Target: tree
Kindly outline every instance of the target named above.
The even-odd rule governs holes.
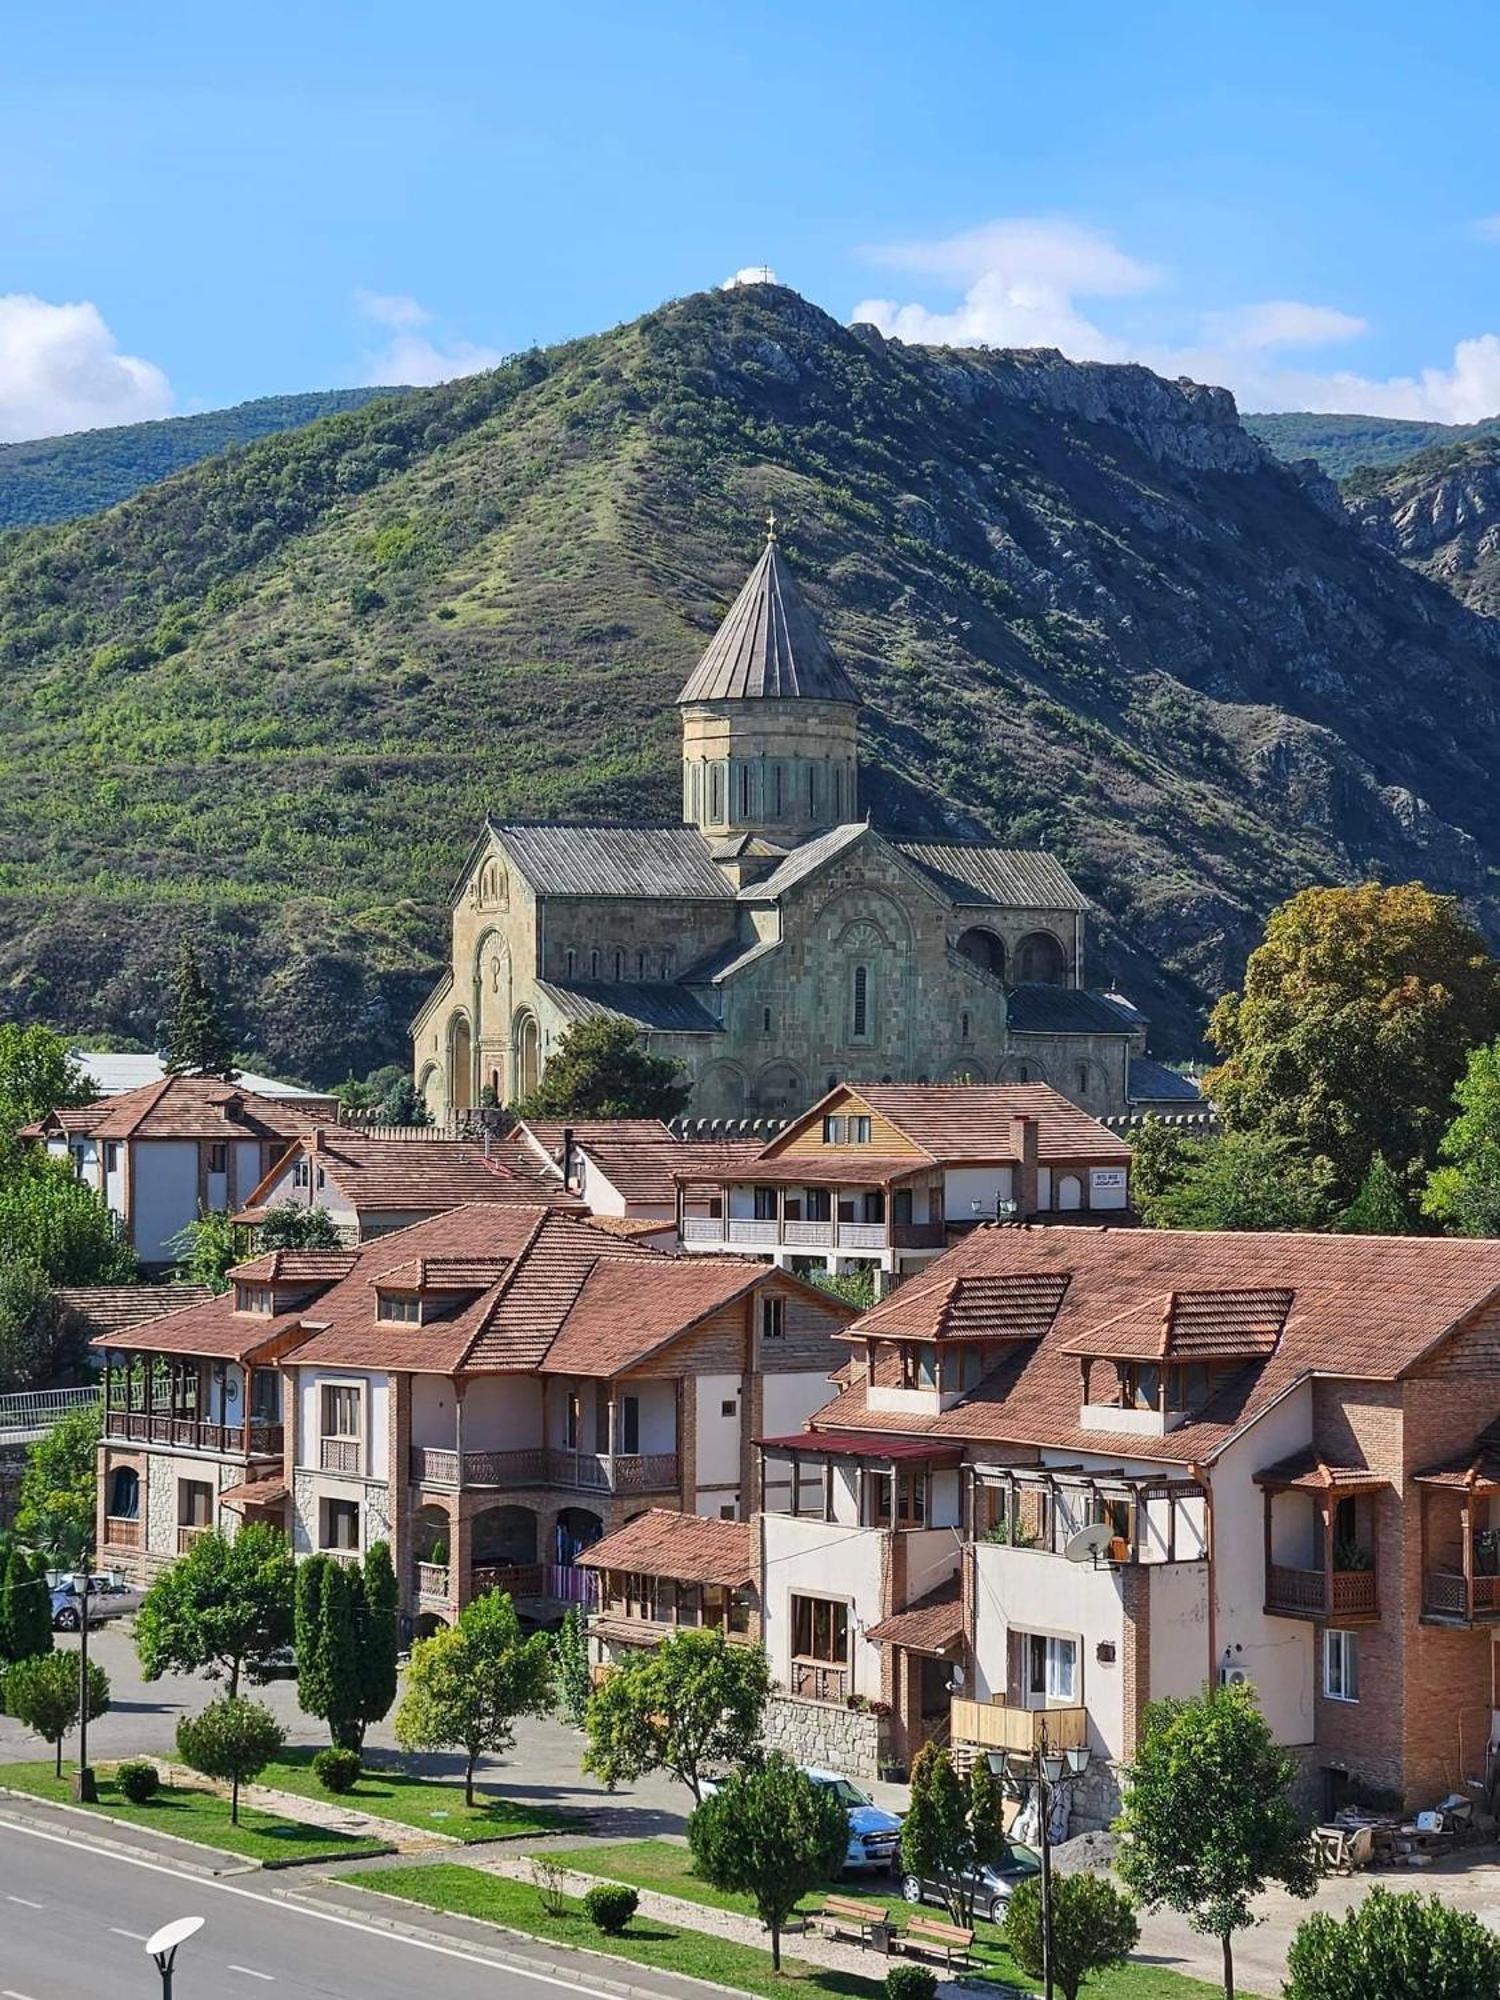
[[[410,1077],[402,1076],[377,1108],[381,1122],[398,1126],[425,1127],[432,1122],[426,1102]]]
[[[585,1614],[575,1605],[565,1615],[554,1643],[555,1677],[560,1708],[565,1719],[577,1727],[583,1726],[593,1690]]]
[[[1431,1162],[1468,1050],[1500,1033],[1500,968],[1454,898],[1435,895],[1418,883],[1389,887],[1369,882],[1358,887],[1307,889],[1273,912],[1247,966],[1243,990],[1219,1001],[1208,1033],[1225,1060],[1205,1078],[1205,1087],[1230,1128],[1292,1141],[1303,1156],[1332,1162],[1336,1200],[1349,1202],[1374,1155],[1383,1155],[1401,1180]]]
[[[98,1403],[74,1408],[29,1446],[18,1497],[16,1531],[21,1540],[56,1557],[60,1567],[71,1567],[87,1560],[94,1546],[98,1442],[102,1433],[102,1412]]]
[[[228,1271],[243,1259],[238,1230],[226,1210],[200,1210],[198,1217],[185,1225],[168,1239],[166,1246],[176,1259],[172,1276],[180,1282],[206,1285],[217,1296],[229,1290]]]
[[[1457,1112],[1445,1129],[1437,1149],[1442,1163],[1429,1175],[1421,1204],[1423,1213],[1452,1233],[1476,1237],[1500,1235],[1500,1045],[1499,1041],[1470,1050],[1464,1074],[1453,1091]]]
[[[1005,1844],[1000,1818],[1000,1796],[986,1759],[976,1759],[968,1786],[958,1777],[948,1751],[929,1741],[919,1752],[911,1773],[911,1803],[901,1830],[901,1860],[906,1873],[939,1883],[953,1923],[971,1927],[974,1915],[973,1873],[977,1865],[999,1859]]]
[[[238,1825],[239,1795],[242,1783],[252,1782],[285,1744],[285,1732],[265,1704],[226,1694],[194,1717],[182,1717],[177,1730],[177,1748],[185,1763],[207,1777],[231,1783],[231,1823]]]
[[[1373,1159],[1353,1201],[1339,1219],[1336,1228],[1343,1233],[1390,1236],[1411,1234],[1411,1218],[1405,1194],[1397,1178],[1382,1155],[1377,1154]]]
[[[1179,1177],[1159,1194],[1138,1204],[1145,1219],[1155,1227],[1195,1230],[1302,1231],[1321,1228],[1329,1218],[1331,1173],[1326,1161],[1306,1159],[1295,1142],[1259,1132],[1233,1131],[1191,1147]]]
[[[688,1822],[688,1841],[695,1869],[706,1882],[723,1892],[747,1894],[770,1932],[773,1970],[780,1973],[781,1928],[804,1894],[838,1874],[849,1840],[847,1814],[831,1787],[817,1785],[779,1753],[773,1752],[760,1764],[736,1773],[693,1811]]]
[[[1159,1116],[1151,1115],[1131,1135],[1130,1195],[1133,1204],[1149,1221],[1151,1208],[1155,1201],[1175,1187],[1194,1160],[1198,1149],[1182,1128],[1167,1125]]]
[[[1500,1940],[1474,1915],[1448,1907],[1435,1895],[1425,1900],[1416,1893],[1396,1893],[1377,1886],[1340,1920],[1318,1912],[1301,1924],[1290,1946],[1284,2000],[1493,2000],[1500,1987]]]
[[[514,1740],[514,1722],[521,1714],[546,1715],[552,1702],[552,1661],[549,1635],[539,1632],[524,1638],[509,1594],[492,1591],[471,1601],[460,1614],[457,1624],[413,1645],[395,1728],[397,1741],[406,1751],[457,1748],[465,1755],[465,1805],[473,1806],[474,1769],[480,1755],[508,1750]]]
[[[769,1686],[768,1661],[762,1648],[729,1645],[721,1630],[678,1630],[649,1651],[641,1651],[619,1664],[588,1700],[585,1721],[589,1741],[581,1767],[601,1779],[611,1790],[657,1770],[666,1770],[701,1800],[701,1782],[712,1766],[743,1762],[759,1750]]]
[[[256,1231],[257,1250],[263,1252],[278,1249],[339,1248],[343,1241],[337,1226],[326,1209],[321,1207],[302,1207],[284,1203],[270,1209]]]
[[[77,1726],[80,1701],[81,1656],[76,1650],[43,1653],[17,1662],[5,1671],[3,1683],[4,1710],[55,1748],[55,1774],[61,1776],[62,1739]],[[87,1678],[87,1719],[92,1722],[109,1708],[109,1683],[103,1668],[91,1660]]]
[[[213,992],[204,974],[194,943],[185,937],[179,950],[172,1010],[166,1031],[166,1071],[172,1075],[206,1076],[232,1081],[237,1074],[234,1063],[234,1047]]]
[[[0,1267],[0,1394],[21,1389],[61,1385],[86,1373],[89,1330],[81,1316],[58,1302],[44,1272],[35,1265],[17,1262]]]
[[[92,1101],[95,1090],[64,1038],[43,1026],[0,1025],[0,1144],[23,1126],[43,1117],[51,1110],[81,1106]]]
[[[686,1109],[691,1086],[680,1064],[649,1052],[631,1023],[615,1015],[597,1015],[572,1023],[563,1033],[538,1087],[515,1108],[525,1118],[673,1118]]]
[[[1250,1899],[1272,1881],[1297,1896],[1311,1895],[1316,1879],[1305,1832],[1290,1799],[1295,1766],[1274,1741],[1246,1685],[1148,1705],[1136,1761],[1126,1769],[1116,1869],[1122,1880],[1149,1908],[1165,1904],[1184,1916],[1192,1929],[1221,1940],[1225,2000],[1234,2000],[1232,1933],[1254,1922]]]
[[[72,1174],[67,1164],[32,1148],[0,1164],[0,1267],[25,1264],[41,1271],[53,1285],[128,1284],[139,1279],[139,1264],[102,1198]]]
[[[298,1566],[296,1578],[294,1642],[298,1666],[298,1699],[303,1711],[327,1722],[333,1745],[358,1749],[362,1737],[358,1600],[362,1594],[359,1578],[330,1556],[314,1555]]]
[[[8,1665],[52,1652],[51,1595],[44,1561],[12,1542],[0,1563],[0,1672]]]
[[[362,1749],[366,1727],[383,1719],[393,1705],[397,1693],[398,1619],[399,1591],[388,1544],[382,1541],[371,1545],[358,1577],[356,1620],[359,1706],[357,1720],[358,1741],[353,1747]]]
[[[267,1679],[272,1655],[292,1638],[294,1561],[283,1537],[270,1525],[248,1523],[231,1539],[216,1531],[205,1533],[150,1585],[136,1618],[135,1643],[145,1680],[154,1681],[166,1673],[202,1673],[207,1679],[226,1679],[229,1697],[238,1696],[242,1677],[256,1683]]]
[[[1054,1876],[1051,1888],[1052,1931],[1050,1968],[1055,1987],[1064,2000],[1074,2000],[1089,1977],[1124,1963],[1139,1940],[1139,1928],[1129,1900],[1101,1876],[1080,1872]],[[1006,1909],[1005,1939],[1020,1969],[1031,1978],[1043,1977],[1042,1901],[1039,1881],[1028,1879],[1016,1884]]]

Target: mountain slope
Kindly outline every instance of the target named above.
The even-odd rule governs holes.
[[[404,1050],[404,1022],[438,964],[448,886],[483,812],[609,816],[677,811],[676,690],[755,556],[767,502],[829,638],[869,699],[865,733],[876,815],[1051,845],[1111,914],[1097,970],[1121,977],[1185,1048],[1204,1000],[1235,978],[1267,906],[1306,880],[1381,871],[1461,890],[1497,928],[1500,630],[1388,555],[1346,519],[1329,482],[1286,468],[1239,426],[1228,394],[1050,354],[919,350],[840,326],[785,289],[759,287],[687,298],[628,326],[207,461],[100,517],[0,543],[0,1000],[6,1012],[152,1037],[175,935],[188,924],[208,937],[244,1005],[247,1050],[317,1082]]]
[[[1450,589],[1474,611],[1500,617],[1500,437],[1481,437],[1470,441],[1429,449],[1384,471],[1370,468],[1348,481],[1343,492],[1350,515],[1374,538],[1426,576]]]
[[[375,397],[406,393],[395,389],[361,388],[262,398],[223,410],[25,442],[0,444],[0,530],[64,520],[104,509],[132,496],[141,488],[225,449],[361,407]]]
[[[1450,445],[1500,431],[1500,417],[1464,426],[1361,415],[1286,412],[1246,414],[1243,426],[1289,463],[1305,457],[1315,458],[1330,477],[1341,481],[1363,467],[1387,468],[1435,446]]]

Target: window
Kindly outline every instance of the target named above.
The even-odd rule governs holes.
[[[993,1350],[974,1342],[966,1341],[949,1346],[942,1357],[942,1387],[946,1393],[966,1393],[976,1387],[994,1364]]]
[[[794,1655],[799,1658],[835,1666],[846,1666],[848,1661],[848,1605],[839,1601],[793,1594],[791,1598],[792,1642]]]
[[[378,1293],[378,1317],[381,1321],[391,1323],[419,1324],[421,1320],[421,1302],[418,1296]]]
[[[579,1449],[579,1443],[581,1432],[581,1415],[580,1400],[577,1392],[569,1392],[565,1403],[564,1440],[566,1449],[575,1451]]]
[[[961,1041],[968,1042],[971,1038],[971,1018],[968,1012],[964,1011],[960,1015],[961,1033]]]
[[[876,1527],[920,1527],[925,1523],[927,1486],[925,1473],[908,1471],[896,1474],[894,1483],[889,1472],[875,1472],[870,1475],[868,1525]],[[892,1512],[893,1498],[895,1509],[894,1518]]]
[[[1070,1705],[1076,1700],[1077,1674],[1077,1644],[1075,1640],[1032,1634],[1027,1636],[1027,1692],[1029,1706]]]
[[[721,1506],[719,1510],[719,1519],[732,1521],[737,1519],[737,1506],[733,1503],[728,1503]],[[730,1629],[739,1629],[732,1625]]]
[[[106,1143],[105,1153],[106,1159],[106,1173],[113,1174],[119,1171],[121,1150],[119,1142],[110,1141]]]
[[[710,819],[712,823],[722,824],[724,820],[724,794],[725,774],[723,766],[716,765],[711,768],[710,785]]]
[[[1324,1693],[1327,1698],[1352,1703],[1358,1701],[1358,1634],[1350,1630],[1329,1629],[1325,1633],[1324,1658]]]
[[[610,1448],[609,1428],[610,1424],[610,1397],[604,1385],[596,1385],[594,1402],[595,1422],[595,1435],[594,1450],[600,1454],[607,1454]]]
[[[600,954],[596,947],[590,951],[590,979],[595,981],[599,978],[600,962]]]
[[[278,1375],[274,1369],[257,1368],[252,1371],[251,1382],[250,1413],[253,1421],[271,1423],[279,1421],[280,1408]]]
[[[736,1417],[738,1412],[737,1399],[726,1399],[721,1402],[721,1417],[728,1419]]]
[[[638,1455],[640,1451],[640,1402],[638,1396],[627,1394],[621,1398],[619,1408],[619,1431],[618,1450],[626,1455]]]
[[[805,1195],[805,1211],[807,1220],[815,1222],[829,1222],[832,1218],[832,1203],[830,1190],[818,1188],[808,1188]]]
[[[358,1440],[361,1434],[361,1390],[357,1385],[324,1384],[321,1391],[322,1437],[331,1439]]]
[[[773,1018],[770,1006],[763,1008],[763,1019],[762,1028],[764,1036],[771,1037],[773,1030]]]
[[[619,984],[624,978],[624,952],[617,948],[614,953],[614,981]]]
[[[637,954],[636,978],[640,982],[645,982],[647,975],[647,954],[645,949],[640,949]]]
[[[757,1185],[753,1190],[753,1213],[756,1220],[777,1220],[777,1190],[775,1186]]]
[[[871,1014],[870,1001],[870,972],[868,966],[859,963],[852,969],[851,984],[850,1034],[852,1040],[861,1041],[869,1039]]]
[[[352,1500],[324,1498],[320,1503],[320,1547],[325,1550],[340,1551],[357,1551],[360,1546],[360,1511],[358,1503]]]
[[[752,771],[749,764],[742,764],[740,768],[740,816],[746,818],[751,814],[752,791]]]
[[[209,1482],[183,1479],[178,1481],[178,1526],[207,1529],[213,1523],[213,1489]]]
[[[809,818],[816,817],[816,766],[809,765],[807,772],[807,813]]]
[[[1081,1063],[1076,1066],[1075,1075],[1076,1088],[1080,1096],[1086,1096],[1088,1092],[1090,1083],[1089,1071],[1086,1064]]]
[[[139,1515],[139,1475],[133,1467],[117,1466],[112,1471],[109,1492],[108,1516],[115,1519],[137,1519]]]
[[[892,1198],[892,1222],[899,1226],[910,1226],[913,1221],[913,1191],[907,1188],[893,1191]]]
[[[273,1294],[270,1288],[265,1286],[239,1285],[236,1289],[236,1312],[270,1316],[274,1311]]]
[[[847,1120],[842,1116],[825,1114],[822,1125],[822,1140],[824,1144],[842,1145],[846,1138]]]
[[[871,1140],[871,1118],[867,1115],[858,1115],[848,1118],[848,1141],[852,1144],[869,1144]]]
[[[568,947],[565,954],[565,976],[568,981],[572,981],[575,977],[576,959],[576,950]]]
[[[761,1335],[763,1340],[779,1340],[785,1336],[785,1300],[779,1296],[764,1296],[761,1303]]]
[[[906,1389],[934,1389],[937,1383],[937,1351],[934,1342],[905,1343],[900,1347],[901,1386]]]
[[[784,773],[782,765],[778,764],[773,767],[773,782],[774,816],[778,818],[782,817],[784,812]]]
[[[672,947],[664,947],[661,953],[661,970],[660,975],[663,981],[671,979],[674,968],[674,951]]]
[[[1161,1372],[1158,1364],[1129,1364],[1122,1370],[1122,1406],[1142,1410],[1154,1410],[1160,1408]]]
[[[300,1156],[293,1165],[292,1185],[296,1189],[308,1189],[311,1184],[311,1166],[306,1156]]]

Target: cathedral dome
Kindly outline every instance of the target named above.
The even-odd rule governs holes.
[[[679,704],[754,699],[797,699],[858,705],[861,699],[844,670],[838,665],[780,556],[774,533],[731,608],[678,697]]]

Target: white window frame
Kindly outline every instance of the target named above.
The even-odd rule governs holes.
[[[320,1440],[364,1443],[365,1387],[363,1383],[339,1380],[324,1381],[318,1383],[318,1416]],[[352,1395],[355,1400],[355,1427],[353,1431],[333,1430],[327,1429],[329,1395]]]
[[[1326,1628],[1324,1635],[1323,1690],[1325,1698],[1353,1705],[1359,1702],[1359,1683],[1358,1632],[1341,1628]]]

